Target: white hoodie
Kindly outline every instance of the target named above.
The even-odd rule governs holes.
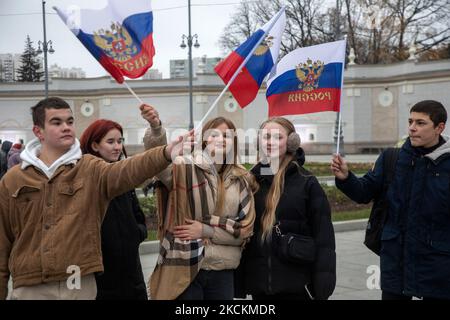
[[[41,143],[37,137],[29,142],[26,146],[24,151],[20,155],[20,157],[23,161],[21,166],[22,170],[30,166],[34,166],[39,169],[50,179],[58,168],[62,165],[72,164],[76,164],[78,160],[82,157],[79,140],[75,138],[75,142],[68,151],[64,154],[58,159],[52,163],[50,167],[46,167],[48,166],[38,158],[41,148]]]

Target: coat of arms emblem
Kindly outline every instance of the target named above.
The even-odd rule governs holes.
[[[103,49],[108,56],[114,60],[123,62],[129,60],[132,56],[136,54],[138,50],[135,44],[133,44],[133,40],[126,28],[119,23],[111,23],[111,30],[106,30],[102,29],[97,32],[94,32],[94,41],[97,46]]]
[[[267,36],[255,50],[253,54],[253,55],[260,56],[265,54],[273,44],[273,40],[275,38],[272,36]]]
[[[296,66],[296,76],[301,82],[297,88],[302,89],[306,92],[310,92],[318,88],[319,84],[319,79],[323,71],[324,65],[323,61],[318,60],[314,62],[308,58],[306,63],[301,63]]]

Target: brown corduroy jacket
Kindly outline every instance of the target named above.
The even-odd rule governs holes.
[[[78,266],[82,276],[103,270],[101,250],[100,228],[110,200],[127,191],[134,188],[164,169],[169,163],[164,156],[163,147],[158,147],[119,162],[109,164],[93,155],[85,155],[74,165],[60,166],[50,180],[37,168],[30,166],[23,170],[18,165],[11,169],[0,182],[0,300],[6,298],[9,276],[12,275],[14,288],[66,280]]]

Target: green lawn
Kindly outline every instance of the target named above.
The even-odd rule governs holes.
[[[151,241],[158,240],[157,235],[157,230],[148,230],[148,234],[147,241]]]
[[[332,220],[333,222],[351,220],[368,218],[370,214],[371,209],[367,209],[352,211],[348,211],[336,212],[332,213]]]
[[[338,212],[332,213],[332,222],[351,220],[359,219],[368,218],[370,213],[370,209],[362,209],[364,210]],[[148,230],[148,234],[147,241],[159,240],[157,238],[157,231],[155,230]]]
[[[313,174],[317,176],[331,176],[332,174],[330,167],[330,163],[325,163],[309,162],[304,165],[304,168],[311,172]],[[351,171],[356,174],[365,174],[373,167],[373,163],[347,163]],[[255,164],[246,163],[242,165],[248,170],[251,169]]]
[[[361,205],[357,206],[334,186],[330,186],[322,185],[330,204],[332,211],[332,221],[334,222],[368,218],[370,214],[370,207],[361,209]],[[153,221],[156,219],[156,204],[155,197],[151,196],[146,197],[140,197],[139,200],[143,211],[147,218]],[[329,166],[328,164],[322,164],[312,163],[311,168],[318,174],[322,173],[325,174]],[[149,230],[147,240],[157,240],[157,230]],[[368,170],[370,165],[371,164],[356,164],[354,170]],[[246,168],[249,169],[253,164],[245,164]],[[337,210],[351,210],[349,211],[335,211]],[[155,222],[150,225],[154,226]]]

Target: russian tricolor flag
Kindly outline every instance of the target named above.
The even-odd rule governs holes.
[[[257,44],[260,43],[250,58],[230,86],[229,90],[242,109],[254,100],[264,79],[277,61],[278,58],[281,39],[286,23],[286,19],[284,9],[281,11],[243,43],[225,59],[218,64],[215,68],[215,72],[221,77],[225,84],[228,84],[235,73]]]
[[[54,7],[60,17],[89,51],[114,78],[119,83],[123,83],[124,77],[137,78],[143,75],[152,65],[155,52],[153,44],[153,18],[150,0],[135,0],[131,1],[115,0],[108,0],[107,6],[99,10],[81,9],[76,6],[71,6],[66,10]]]
[[[269,105],[269,117],[275,116],[300,114],[329,111],[340,111],[341,90],[345,61],[346,41],[343,40],[297,49],[284,56],[274,69],[268,80],[268,88],[266,94]]]

